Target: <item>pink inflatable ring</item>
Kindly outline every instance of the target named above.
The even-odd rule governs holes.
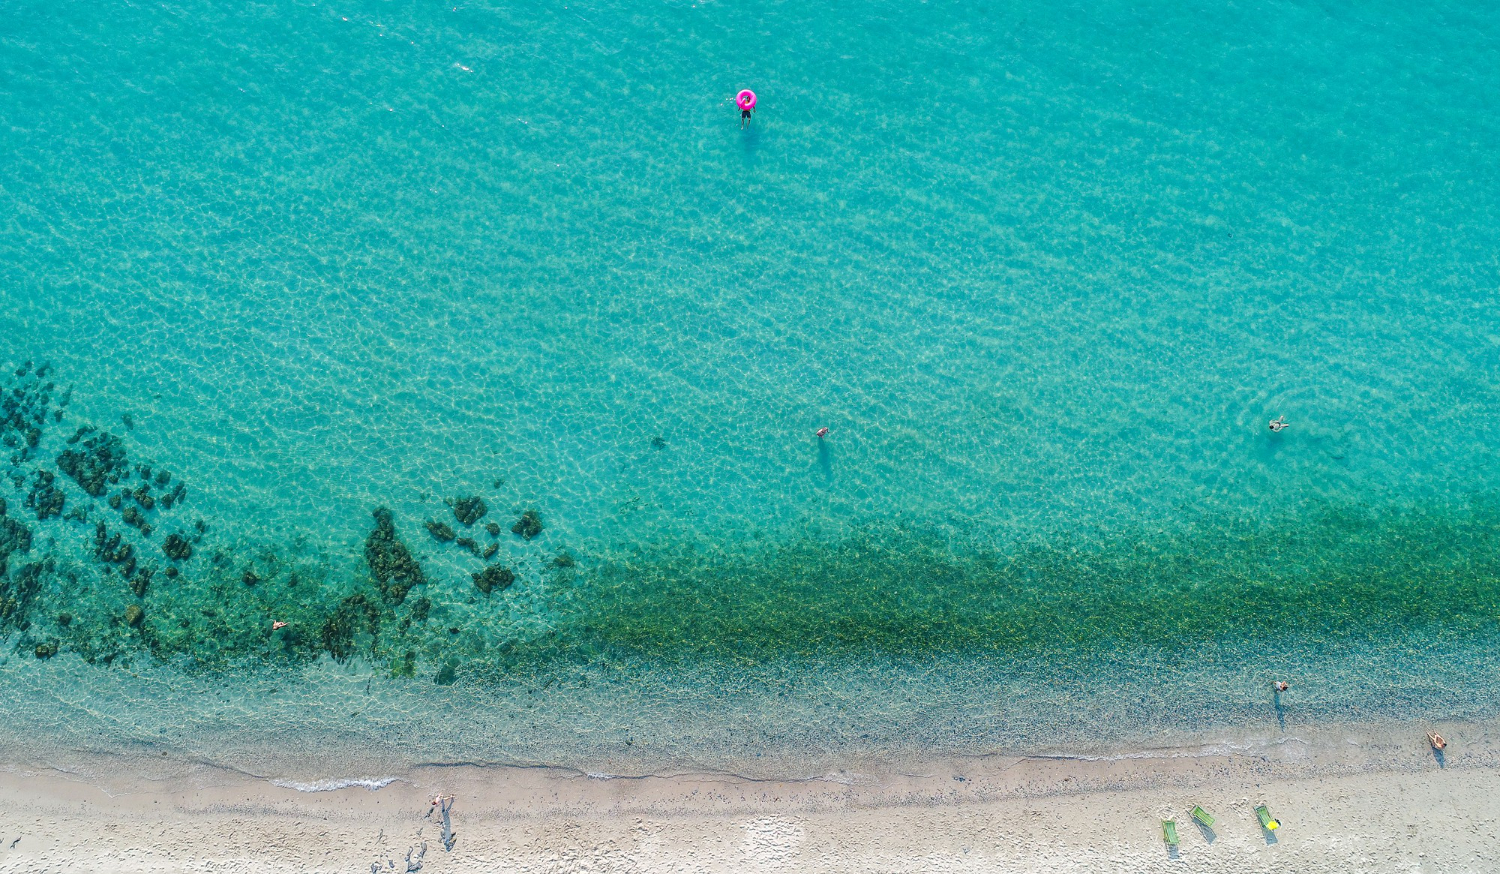
[[[755,107],[757,98],[754,92],[748,89],[739,92],[736,98],[737,106],[742,110],[751,110]]]

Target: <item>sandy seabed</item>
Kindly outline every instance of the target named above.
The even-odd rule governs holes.
[[[576,872],[1348,872],[1488,872],[1500,870],[1500,763],[1494,726],[1440,725],[1452,740],[1445,757],[1434,756],[1415,725],[1327,727],[1310,736],[1270,737],[1101,758],[986,756],[940,760],[896,768],[853,768],[806,780],[770,781],[704,773],[607,778],[549,767],[424,766],[379,786],[299,787],[192,762],[77,753],[66,764],[10,765],[0,775],[0,872]],[[445,850],[431,798],[452,793],[453,846]],[[1265,803],[1284,825],[1274,835],[1261,829],[1253,809]],[[1164,818],[1177,821],[1181,846],[1170,851],[1160,836]],[[1188,816],[1200,804],[1218,819],[1213,830],[1198,827]]]

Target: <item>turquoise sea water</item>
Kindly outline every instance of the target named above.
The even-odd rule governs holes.
[[[332,762],[535,761],[618,768],[1021,748],[1042,737],[1075,749],[1290,720],[1493,717],[1500,555],[1493,435],[1500,424],[1500,322],[1493,313],[1500,234],[1499,14],[1484,4],[653,4],[10,4],[0,41],[0,362],[6,365],[3,625],[17,745],[169,750],[240,763],[292,730]],[[742,86],[760,94],[754,123],[742,131],[732,100]],[[1276,707],[1266,689],[1290,675],[1299,693]],[[474,496],[487,513],[468,527],[457,517]]]

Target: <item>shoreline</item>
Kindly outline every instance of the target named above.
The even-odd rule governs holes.
[[[6,766],[0,773],[0,871],[332,871],[402,870],[405,852],[427,842],[422,871],[916,871],[921,870],[1464,871],[1483,859],[1499,859],[1490,840],[1500,809],[1500,760],[1490,724],[1440,724],[1452,743],[1440,764],[1410,723],[1381,726],[1331,726],[1252,755],[1200,747],[1165,748],[1109,757],[985,756],[940,759],[882,773],[849,769],[802,780],[766,780],[703,772],[607,777],[550,767],[426,765],[362,785],[302,792],[287,783],[178,759],[79,755],[70,765]],[[436,793],[454,794],[455,849],[441,849],[438,823],[423,817]],[[1252,808],[1265,802],[1285,826],[1271,839],[1258,827]],[[1175,817],[1183,844],[1170,858],[1160,836],[1160,819]],[[1199,803],[1220,819],[1213,835],[1192,825],[1187,812]]]

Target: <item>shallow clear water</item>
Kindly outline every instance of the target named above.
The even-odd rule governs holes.
[[[795,747],[805,758],[1016,746],[1061,723],[1078,746],[1276,718],[1264,689],[1272,675],[1297,674],[1306,717],[1494,715],[1486,650],[1500,613],[1491,437],[1500,421],[1500,321],[1496,320],[1498,15],[1485,5],[1125,4],[1043,8],[1030,4],[572,4],[562,5],[181,4],[68,8],[16,2],[0,35],[0,355],[15,402],[3,496],[9,536],[6,677],[36,738],[67,733],[53,715],[84,700],[106,702],[91,744],[162,742],[210,759],[282,731],[401,756],[541,761],[725,764]],[[372,573],[368,539],[384,506],[422,577]],[[86,425],[117,435],[125,459],[90,496],[63,453],[117,451]],[[204,698],[202,683],[233,702],[271,695],[303,720],[259,721],[254,706],[173,718]],[[364,683],[383,717],[369,724],[316,707]],[[433,707],[472,725],[450,746],[426,738]],[[467,529],[444,501],[478,495],[488,515]],[[731,99],[744,86],[761,96],[753,124],[742,131]],[[137,673],[154,683],[150,706],[111,691]],[[484,595],[470,576],[493,564],[516,582]],[[428,536],[428,520],[474,538],[472,551]],[[171,561],[161,551],[172,533],[193,543],[193,556]],[[1032,692],[987,709],[1012,674]],[[520,744],[504,721],[544,711]],[[510,533],[527,509],[542,520],[535,538]]]

